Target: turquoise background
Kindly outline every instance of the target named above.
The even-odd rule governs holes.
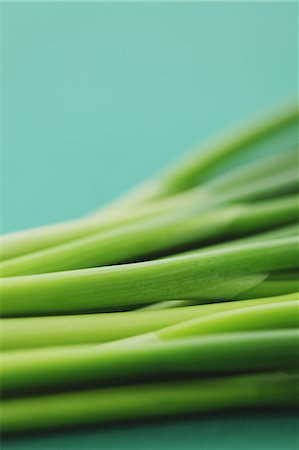
[[[9,231],[75,217],[109,201],[164,166],[190,147],[223,128],[297,92],[298,75],[297,66],[297,3],[53,3],[2,3],[3,44],[2,49],[3,68],[2,81],[3,90],[2,219],[3,230]]]
[[[2,214],[2,230],[9,231],[71,218],[85,213],[112,199],[161,168],[191,146],[244,117],[298,93],[298,45],[297,3],[116,3],[2,3],[2,117],[3,139],[1,180]],[[3,444],[3,449],[161,449],[264,449],[292,449],[296,447],[298,428],[294,413],[238,413],[124,426],[82,432],[76,431],[10,440]]]

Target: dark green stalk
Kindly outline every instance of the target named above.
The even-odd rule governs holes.
[[[296,407],[298,403],[297,399],[299,378],[296,373],[292,374],[269,372],[271,373],[223,377],[208,379],[166,382],[162,383],[109,388],[24,398],[3,401],[1,409],[1,428],[4,433],[14,432],[43,430],[69,426],[80,426],[90,424],[104,424],[114,422],[160,417],[239,408],[275,407],[279,408],[288,407]]]
[[[298,280],[299,276],[299,271],[295,269],[295,270],[276,271],[269,274],[269,280],[274,281],[288,281],[286,280],[294,281]]]

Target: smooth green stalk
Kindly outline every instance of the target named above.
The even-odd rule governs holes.
[[[10,259],[0,263],[0,276],[10,276],[52,272],[85,268],[107,265],[125,262],[132,259],[141,259],[152,253],[169,249],[196,240],[203,240],[219,233],[229,227],[236,217],[241,215],[245,207],[233,207],[203,215],[194,213],[194,209],[182,215],[172,215],[153,220],[126,226],[109,231],[96,234],[64,244],[17,258]]]
[[[262,331],[218,334],[180,339],[160,339],[155,335],[139,341],[134,338],[131,344],[125,340],[110,344],[71,346],[4,352],[1,361],[1,381],[2,395],[34,392],[76,387],[93,383],[97,385],[114,384],[144,380],[160,379],[166,376],[187,376],[193,374],[224,373],[271,370],[284,370],[296,368],[299,354],[297,330],[277,330],[273,331]]]
[[[172,198],[142,207],[129,213],[121,211],[116,211],[102,220],[98,218],[82,219],[68,223],[56,224],[1,236],[0,247],[0,260],[5,260],[32,253],[41,249],[52,247],[54,252],[60,252],[59,245],[84,237],[116,228],[123,226],[133,223],[133,227],[147,220],[151,220],[156,217],[167,221],[168,213],[172,219],[171,214],[178,212],[182,215],[182,210],[195,208],[204,210],[231,202],[251,200],[262,198],[284,192],[292,192],[298,188],[298,175],[296,170],[292,169],[279,175],[269,176],[257,183],[243,184],[239,191],[234,189],[223,194],[213,197],[213,192],[199,188]],[[148,226],[147,223],[141,226]]]
[[[261,283],[246,290],[242,293],[236,295],[235,299],[244,299],[261,297],[265,297],[275,295],[282,295],[292,293],[299,291],[299,278],[296,280],[283,280],[277,281],[265,280]]]
[[[240,307],[231,310],[218,312],[188,320],[165,328],[155,333],[158,337],[164,339],[174,339],[193,336],[239,331],[270,330],[282,328],[296,328],[299,324],[298,308],[299,304],[298,299],[286,302],[278,303],[260,304]]]
[[[205,292],[211,302],[211,299],[217,301],[232,300],[243,292],[249,290],[250,288],[260,284],[269,276],[265,273],[258,273],[249,275],[234,277],[219,277],[206,287],[204,291],[202,289],[200,296]],[[131,307],[118,305],[119,306],[112,307],[100,308],[101,312],[111,312],[129,310],[136,308],[134,304]],[[181,300],[182,306],[188,304],[186,300]],[[199,302],[201,304],[205,303],[205,300],[201,298]],[[189,303],[194,305],[196,302],[189,301]],[[72,315],[73,313],[71,310],[70,312]],[[13,313],[12,317],[16,315]],[[177,300],[176,302],[181,302]]]
[[[261,231],[268,227],[273,227],[287,224],[296,221],[299,214],[299,199],[297,195],[285,198],[264,202],[259,202],[255,205],[230,206],[202,214],[198,213],[198,208],[188,209],[185,213],[151,221],[139,224],[134,224],[114,230],[97,234],[65,244],[0,263],[0,276],[11,276],[44,273],[101,266],[141,259],[152,259],[151,256],[158,252],[169,251],[174,252],[178,246],[195,242],[199,244],[217,237],[227,238],[252,232]]]
[[[221,193],[233,189],[237,189],[245,183],[254,182],[269,176],[273,176],[278,173],[297,166],[299,158],[299,153],[297,148],[296,148],[265,157],[261,160],[256,161],[226,172],[223,174],[206,181],[202,184],[205,189],[214,191],[212,193]]]
[[[298,403],[298,385],[299,377],[297,373],[292,374],[271,372],[269,373],[220,377],[209,379],[177,381],[91,390],[9,400],[2,402],[1,413],[1,430],[5,433],[42,430],[70,426],[81,426],[89,424],[104,424],[114,422],[190,414],[204,412],[239,408],[276,407],[296,407]]]
[[[159,308],[153,308],[154,305],[151,304],[144,307],[135,307],[134,312],[136,311],[152,309],[160,309],[161,303],[171,303],[172,307],[191,306],[209,304],[209,302],[218,302],[231,301],[238,297],[242,292],[247,291],[252,287],[260,285],[263,281],[267,279],[268,275],[267,273],[259,273],[250,275],[234,277],[221,277],[214,279],[212,283],[201,289],[199,296],[200,298],[196,300],[174,300],[155,303]],[[205,298],[202,298],[203,294]]]
[[[133,193],[128,195],[127,200],[137,202],[177,193],[195,186],[201,180],[208,175],[209,172],[221,163],[235,155],[242,152],[251,145],[262,141],[270,136],[272,137],[291,125],[296,125],[298,122],[299,113],[297,105],[294,107],[289,109],[268,117],[262,121],[260,118],[251,124],[247,123],[238,130],[234,129],[230,134],[219,136],[215,139],[208,142],[180,161],[167,171],[162,172],[161,177],[144,185],[138,190]]]
[[[299,278],[297,274],[297,278],[282,280],[273,280],[266,277],[262,280],[254,284],[247,289],[244,285],[244,289],[231,298],[235,300],[251,299],[263,297],[271,297],[277,295],[277,296],[291,294],[299,291]],[[189,301],[183,300],[181,305],[177,304],[177,306],[195,305],[196,301]]]
[[[244,237],[215,244],[209,245],[200,249],[194,249],[187,251],[178,253],[178,255],[188,255],[197,254],[199,251],[204,252],[218,250],[235,247],[241,245],[253,243],[256,243],[291,237],[296,238],[299,234],[299,223],[297,223],[284,227],[280,227],[276,229]]]
[[[151,220],[156,217],[167,219],[167,214],[179,212],[187,208],[197,208],[203,211],[228,203],[250,200],[259,200],[273,196],[297,192],[299,180],[297,170],[293,168],[276,175],[271,175],[255,183],[245,183],[237,190],[233,189],[218,196],[213,196],[213,191],[197,188],[186,193],[175,196],[165,200],[144,206],[132,212],[114,211],[103,220],[99,220],[99,217],[74,221],[69,224],[63,223],[9,234],[1,237],[0,246],[0,259],[5,260],[53,246],[55,254],[55,246],[67,242],[110,229],[132,223],[137,224],[147,219]]]
[[[58,223],[6,234],[1,236],[0,245],[0,259],[1,261],[27,254],[67,242],[118,226],[140,221],[148,218],[155,217],[167,212],[168,205],[163,202],[159,202],[152,205],[140,206],[135,210],[129,212],[125,211],[115,210],[100,217],[86,217],[65,222]],[[171,212],[175,205],[170,204],[169,208]]]
[[[224,248],[227,246],[238,245],[242,244],[262,242],[264,241],[284,238],[291,237],[295,237],[299,235],[299,224],[298,222],[294,224],[284,227],[279,227],[279,228],[261,233],[255,234],[251,236],[236,240],[222,243],[211,246],[208,248],[202,250],[204,251],[209,249]]]
[[[242,200],[260,200],[294,193],[298,192],[299,178],[297,167],[281,172],[281,174],[270,175],[262,179],[257,180],[252,183],[244,183],[238,190],[230,191],[219,196],[221,202],[223,201],[222,198],[227,196],[230,202]],[[214,199],[216,205],[218,202],[218,198]]]
[[[272,298],[276,296],[295,295],[299,296],[299,284],[298,279],[274,280],[271,279],[271,272],[259,280],[252,279],[252,286],[247,288],[245,284],[243,285],[243,289],[241,288],[242,278],[236,279],[234,283],[236,290],[235,289],[236,294],[234,296],[232,290],[230,300],[246,300],[260,298]],[[152,311],[189,306],[193,306],[197,304],[202,304],[202,299],[194,300],[189,300],[183,299],[179,300],[166,301],[154,303],[138,308],[137,311]],[[220,294],[222,287],[218,286],[217,287],[220,296]],[[239,285],[240,287],[239,293],[236,292]],[[249,284],[250,280],[248,278],[247,283]]]
[[[232,237],[248,233],[259,232],[287,225],[287,224],[294,223],[299,219],[299,195],[293,195],[295,196],[284,197],[268,201],[261,201],[247,207],[243,214],[240,214],[235,220],[231,222],[229,231],[230,232],[223,236],[228,237]]]
[[[100,230],[126,223],[128,219],[127,210],[128,205],[141,203],[147,200],[168,196],[195,185],[199,179],[209,170],[233,154],[240,152],[249,145],[258,142],[283,130],[287,127],[298,122],[298,111],[296,107],[256,123],[226,138],[222,137],[217,141],[208,145],[185,159],[185,162],[180,162],[172,169],[165,172],[157,179],[144,184],[110,206],[90,217],[42,227],[37,229],[23,231],[9,234],[3,237],[0,244],[1,249],[0,260],[12,258],[79,238]],[[129,221],[134,220],[129,214]]]
[[[245,307],[289,302],[298,298],[298,293],[282,296],[249,300],[225,302],[179,308],[167,309],[159,311],[136,311],[133,318],[131,312],[108,313],[43,317],[7,319],[1,321],[0,325],[1,331],[1,351],[26,348],[58,346],[80,344],[109,342],[150,332],[189,319]]]
[[[47,274],[4,278],[0,279],[1,305],[2,316],[45,315],[71,312],[98,311],[106,308],[125,307],[144,304],[166,300],[189,299],[196,299],[215,300],[219,295],[215,298],[215,291],[211,296],[210,291],[214,283],[228,277],[235,277],[268,271],[297,268],[299,264],[298,251],[298,240],[294,238],[286,238],[278,240],[252,244],[242,245],[234,247],[189,255],[179,256],[141,263],[130,264]]]

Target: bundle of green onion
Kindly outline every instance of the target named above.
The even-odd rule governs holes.
[[[298,326],[299,258],[297,234],[299,229],[298,108],[288,108],[245,125],[208,143],[157,177],[110,205],[84,218],[1,236],[0,286],[1,298],[1,385],[2,391],[1,426],[2,432],[13,432],[203,412],[221,409],[263,407],[296,407],[298,400]]]

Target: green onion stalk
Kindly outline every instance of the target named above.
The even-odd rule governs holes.
[[[173,166],[100,210],[79,219],[5,235],[0,238],[1,354],[0,374],[2,397],[0,424],[2,432],[9,433],[177,415],[237,408],[278,407],[298,406],[299,317],[298,312],[299,272],[299,208],[298,143],[289,147],[285,134],[299,128],[299,109],[294,107],[256,121],[206,144]],[[265,156],[263,146],[273,142],[272,154]],[[237,169],[232,168],[238,159],[244,160]],[[281,139],[281,148],[273,149]]]
[[[3,317],[28,315],[44,315],[64,313],[76,313],[90,311],[99,311],[106,308],[129,307],[166,300],[201,299],[208,301],[216,300],[220,297],[215,295],[215,285],[225,278],[271,271],[298,268],[299,264],[298,251],[298,239],[292,237],[275,240],[241,245],[235,247],[195,253],[188,255],[178,256],[152,261],[95,268],[45,274],[4,278],[0,279],[0,289],[2,302],[1,313]]]
[[[96,234],[61,245],[0,263],[0,276],[11,276],[61,271],[93,267],[113,264],[148,258],[156,253],[166,251],[174,253],[177,247],[193,243],[199,246],[212,239],[230,239],[247,234],[296,222],[299,212],[299,197],[295,195],[284,198],[258,202],[257,204],[239,205],[234,205],[204,213],[198,212],[198,208],[188,209],[184,214],[180,214],[126,226],[113,230]]]
[[[5,351],[32,348],[111,342],[158,330],[190,319],[201,318],[212,315],[256,306],[271,305],[281,305],[283,311],[283,304],[297,301],[299,293],[295,293],[286,295],[238,301],[232,301],[158,310],[136,310],[132,318],[132,312],[124,312],[89,314],[67,315],[58,316],[15,318],[1,320],[1,350]],[[291,321],[297,321],[296,311]],[[239,283],[245,283],[247,279],[241,279]],[[274,325],[269,315],[269,324]]]
[[[291,373],[280,371],[246,375],[222,376],[213,378],[152,383],[133,386],[129,385],[91,390],[83,390],[72,392],[13,399],[3,401],[0,414],[1,418],[1,428],[3,433],[11,433],[52,429],[71,426],[97,425],[125,421],[176,416],[214,411],[229,410],[249,408],[296,408],[298,404],[298,385],[299,377],[296,372]]]
[[[224,161],[239,153],[243,153],[246,148],[272,137],[293,126],[298,126],[298,107],[293,107],[272,115],[266,119],[258,119],[250,125],[245,126],[227,136],[222,136],[195,151],[183,161],[179,161],[174,167],[166,171],[156,178],[136,189],[113,204],[93,215],[70,221],[42,227],[8,234],[1,238],[1,259],[5,260],[70,241],[104,229],[110,229],[114,226],[134,221],[134,209],[137,214],[137,220],[152,214],[151,207],[142,211],[144,203],[174,195],[192,188],[205,179],[208,173]],[[251,180],[252,176],[245,175],[244,178]],[[127,213],[128,208],[133,211],[132,215]],[[141,204],[141,211],[137,210]],[[162,201],[162,211],[164,206]]]
[[[202,376],[206,374],[241,373],[272,370],[292,370],[297,368],[299,355],[298,342],[298,330],[291,328],[273,330],[230,332],[192,336],[189,323],[189,330],[183,338],[177,337],[181,333],[179,325],[174,325],[176,331],[162,331],[105,344],[90,344],[74,346],[9,351],[2,354],[1,369],[1,385],[3,397],[58,390],[94,385],[101,386],[163,379],[171,377]],[[289,317],[283,321],[292,326],[296,320],[291,321],[290,316],[286,311],[291,308],[281,306],[282,314]],[[220,319],[213,317],[212,321]]]

